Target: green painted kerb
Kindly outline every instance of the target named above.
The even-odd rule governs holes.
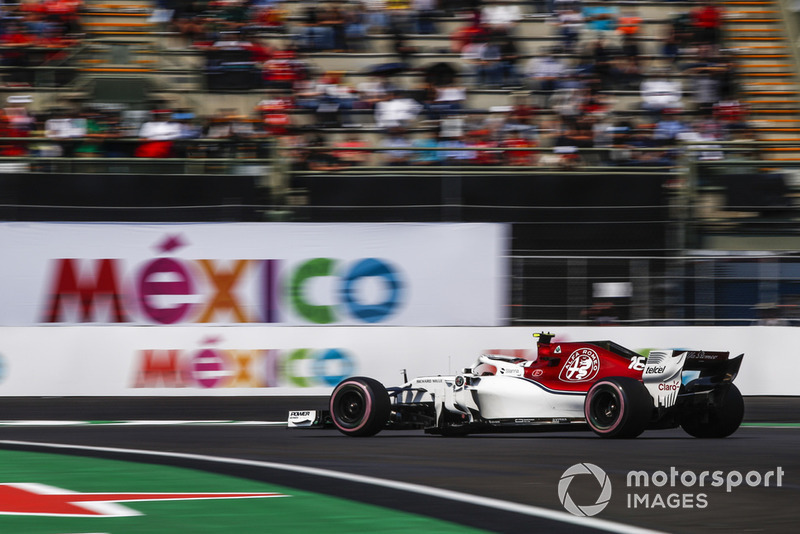
[[[767,422],[761,422],[759,423],[753,422],[751,423],[742,423],[741,426],[743,427],[756,428],[800,428],[800,423],[792,422],[777,422],[773,423]]]
[[[105,517],[91,518],[0,515],[0,532],[4,534],[102,533],[114,534],[233,533],[238,534],[259,533],[384,533],[388,532],[453,533],[483,532],[459,525],[390,509],[230,476],[220,475],[192,469],[52,454],[0,450],[0,483],[39,483],[81,493],[100,493],[277,492],[291,497],[273,498],[139,502],[120,503],[143,514],[135,517]]]

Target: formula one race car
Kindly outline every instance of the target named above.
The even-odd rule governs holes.
[[[634,438],[645,430],[681,427],[690,435],[700,438],[723,438],[736,431],[743,419],[744,405],[740,392],[732,383],[739,370],[744,355],[729,359],[729,353],[694,350],[652,350],[645,357],[610,341],[576,342],[553,342],[553,334],[538,333],[538,357],[533,361],[501,355],[484,354],[471,366],[454,376],[432,376],[416,378],[399,387],[385,388],[379,381],[364,377],[347,378],[337,385],[330,397],[327,410],[292,411],[289,415],[289,427],[334,427],[348,436],[371,436],[385,429],[424,429],[427,433],[443,435],[495,432],[525,432],[543,430],[590,429],[600,436],[610,438]]]

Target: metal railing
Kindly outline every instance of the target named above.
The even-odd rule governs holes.
[[[717,255],[703,254],[664,257],[594,256],[512,256],[512,285],[509,322],[518,325],[611,325],[658,326],[785,324],[800,324],[800,254],[750,254]]]
[[[96,158],[92,157],[39,157],[35,158],[19,157],[0,157],[0,173],[31,172],[58,174],[151,174],[174,175],[209,174],[220,175],[242,174],[253,175],[265,175],[273,162],[271,158],[258,159],[220,158],[209,159],[189,158],[157,158],[111,157]]]
[[[359,220],[365,210],[373,221],[405,220],[506,221],[514,228],[510,265],[508,323],[518,325],[578,325],[583,324],[686,325],[800,324],[800,251],[798,247],[800,212],[795,204],[800,184],[800,162],[729,159],[710,161],[682,160],[680,165],[665,168],[592,166],[569,170],[534,167],[449,166],[430,168],[413,167],[353,167],[335,171],[296,173],[287,170],[288,158],[277,155],[271,158],[226,157],[214,158],[0,158],[0,182],[6,171],[30,181],[32,169],[67,180],[72,175],[200,175],[224,181],[232,174],[257,173],[264,187],[280,194],[235,200],[220,198],[209,206],[121,206],[119,210],[147,209],[157,221],[159,208],[169,215],[168,221],[180,220],[183,212],[191,220],[204,207],[216,218],[224,210],[224,220],[236,220],[240,213],[261,214],[261,220],[331,220],[315,218],[314,208],[337,212],[334,220]],[[566,202],[542,204],[523,199],[502,205],[493,200],[461,197],[464,180],[479,180],[491,186],[501,175],[524,181],[548,180],[562,183],[582,174],[612,190],[623,179],[656,181],[666,191],[664,204],[593,204],[577,207]],[[392,198],[384,198],[387,204],[349,205],[346,199],[328,205],[310,202],[309,191],[295,190],[291,183],[299,176],[310,176],[324,185],[344,176],[376,187],[396,177],[413,177],[421,183],[440,182],[447,185],[431,205],[400,205]],[[599,231],[624,236],[635,231],[648,232],[651,226],[667,233],[664,246],[634,249],[560,243],[552,248],[535,241],[525,241],[544,235],[581,235]],[[82,207],[19,202],[7,197],[1,202],[6,220],[34,209],[61,213]],[[97,205],[90,208],[114,219],[117,206]],[[418,218],[419,213],[430,209],[442,211],[444,218]],[[28,137],[3,142],[38,142]],[[188,145],[206,143],[210,140],[189,140]],[[392,147],[371,147],[374,152]]]

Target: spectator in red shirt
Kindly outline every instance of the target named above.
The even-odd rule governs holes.
[[[451,34],[451,50],[456,53],[461,53],[463,48],[467,45],[477,42],[481,39],[488,39],[489,35],[488,29],[481,23],[479,12],[473,12],[470,22],[465,26],[461,27]]]
[[[707,4],[703,6],[695,9],[691,12],[692,18],[692,23],[696,30],[696,37],[699,44],[708,44],[716,47],[720,41],[720,33],[722,22],[722,10],[713,4]]]
[[[134,154],[136,157],[151,158],[164,158],[173,156],[173,141],[181,137],[181,127],[179,123],[172,120],[172,112],[168,110],[153,110],[150,119],[143,124],[139,131],[139,136],[143,142],[136,149]]]
[[[16,21],[11,21],[8,25],[0,40],[0,47],[2,47],[2,66],[17,67],[8,73],[8,82],[13,85],[31,84],[31,73],[24,68],[30,65],[30,55],[25,49],[35,44],[35,36],[26,32],[21,24]]]
[[[280,89],[290,89],[299,81],[305,77],[305,68],[303,62],[297,58],[297,55],[294,50],[288,49],[274,51],[268,60],[263,63],[262,78],[266,87]]]
[[[624,8],[617,22],[617,33],[622,36],[635,36],[639,34],[641,25],[643,21],[634,8]]]
[[[5,111],[0,108],[0,141],[0,156],[7,157],[26,156],[28,152],[26,145],[22,142],[9,141],[8,138],[23,137],[28,137],[28,129],[21,123],[17,121]]]
[[[257,106],[257,110],[260,115],[264,131],[271,135],[287,135],[292,125],[290,110],[295,107],[294,101],[290,98],[275,98],[262,100]]]
[[[337,150],[333,152],[334,156],[344,165],[356,166],[368,163],[370,156],[370,152],[366,150],[351,150],[354,149],[363,149],[368,148],[368,144],[360,138],[359,134],[350,133],[341,141],[334,143],[334,147],[341,150]]]
[[[482,130],[475,130],[470,132],[467,142],[467,147],[472,148],[479,148],[482,150],[476,150],[473,156],[472,163],[478,165],[486,166],[493,165],[502,165],[502,153],[499,149],[499,144],[491,138],[489,130],[484,129]]]
[[[517,150],[508,150],[503,152],[506,164],[512,166],[526,166],[535,165],[538,158],[537,152],[533,151]],[[505,148],[521,149],[522,148],[531,148],[536,146],[536,143],[529,139],[525,133],[520,131],[507,132],[505,139],[501,142],[501,146]]]

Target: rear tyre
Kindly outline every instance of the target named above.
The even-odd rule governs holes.
[[[333,423],[339,431],[346,435],[356,437],[373,436],[385,427],[390,415],[391,405],[388,393],[384,386],[376,380],[365,377],[352,377],[344,380],[336,386],[330,398],[329,409]]]
[[[644,385],[640,381],[627,377],[610,377],[596,382],[590,389],[585,400],[584,411],[586,420],[591,429],[599,436],[607,438],[634,438],[642,433],[651,419],[653,408],[652,398]]]
[[[742,396],[737,387],[731,384],[719,403],[702,410],[696,410],[681,415],[681,426],[690,435],[697,438],[724,438],[734,433],[739,427],[742,421],[744,413],[744,404]]]

